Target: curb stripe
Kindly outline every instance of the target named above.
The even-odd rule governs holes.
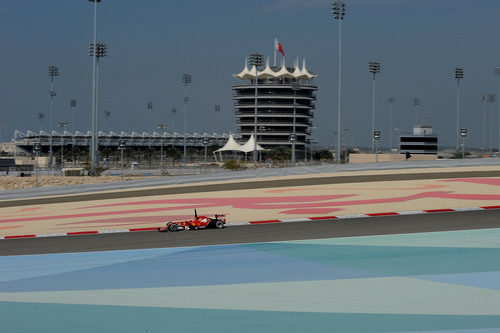
[[[68,236],[75,235],[93,234],[97,234],[99,232],[97,231],[82,231],[80,232],[70,232],[66,233]]]
[[[379,216],[386,216],[399,215],[399,213],[395,212],[388,212],[384,213],[377,213],[365,214],[372,217]]]
[[[311,217],[308,219],[313,220],[317,220],[332,219],[336,219],[339,217],[335,216],[324,216],[322,217]]]
[[[479,208],[486,209],[500,209],[500,206],[484,206],[482,207]]]
[[[336,219],[346,219],[361,218],[383,216],[414,215],[436,213],[488,210],[493,210],[500,209],[500,205],[494,206],[472,207],[448,209],[435,209],[399,212],[388,212],[359,214],[347,215],[331,216],[311,217],[277,220],[266,220],[258,221],[238,222],[230,223],[229,226],[235,226],[261,224],[276,223],[302,222],[311,221],[316,221]],[[115,230],[100,230],[73,232],[46,234],[34,234],[16,235],[0,236],[0,240],[7,239],[38,238],[45,237],[73,236],[74,235],[101,234],[112,233],[134,232],[149,231],[156,231],[158,227],[144,227],[142,228],[135,228]]]
[[[433,209],[429,210],[422,210],[427,213],[431,213],[448,212],[453,212],[456,210],[452,209]]]
[[[34,234],[30,234],[32,235],[19,235],[9,236],[5,236],[4,239],[8,239],[23,238],[31,238],[38,237]]]

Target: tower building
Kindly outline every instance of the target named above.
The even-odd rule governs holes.
[[[241,81],[232,86],[234,93],[233,97],[237,121],[238,132],[244,141],[248,140],[254,133],[255,117],[255,80],[257,80],[257,141],[260,146],[267,149],[279,146],[291,146],[294,139],[293,132],[295,123],[295,142],[297,154],[297,158],[303,158],[310,140],[313,112],[315,105],[317,86],[313,84],[315,76],[308,71],[304,59],[301,68],[296,60],[294,67],[286,67],[285,62],[280,66],[269,66],[268,59],[264,70],[257,70],[257,78],[255,65],[249,70],[247,63],[241,72],[232,76]]]

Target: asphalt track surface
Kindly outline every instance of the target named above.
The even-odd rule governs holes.
[[[194,184],[187,186],[181,186],[169,188],[158,188],[138,190],[123,190],[115,192],[83,194],[77,195],[40,198],[31,198],[0,201],[0,208],[20,206],[70,202],[112,199],[161,195],[165,195],[194,193],[251,189],[266,188],[274,188],[296,186],[302,186],[367,182],[397,181],[410,180],[441,179],[479,177],[500,177],[500,170],[496,171],[472,171],[450,172],[433,172],[429,173],[424,170],[420,173],[414,173],[398,174],[343,176],[319,177],[303,175],[303,178],[271,180],[264,180],[232,183],[228,182],[217,184],[198,185]]]
[[[221,230],[209,230],[181,231],[173,233],[161,233],[152,231],[57,237],[0,240],[0,256],[52,253],[83,252],[153,248],[230,244],[295,240],[360,236],[411,233],[492,228],[500,228],[500,209],[497,210],[442,213],[415,215],[391,216],[305,222],[278,223],[268,224],[237,226],[230,226]]]

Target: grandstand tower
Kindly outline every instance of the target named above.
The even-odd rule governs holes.
[[[295,124],[297,157],[302,159],[309,144],[316,97],[314,92],[318,89],[314,82],[315,75],[311,74],[306,67],[305,60],[303,60],[301,69],[297,60],[293,67],[286,67],[284,61],[281,66],[271,67],[267,61],[265,68],[257,71],[257,132],[258,144],[265,148],[272,148],[278,146],[291,146],[291,137],[293,133],[294,113],[294,99],[295,101]],[[255,93],[255,66],[249,69],[246,62],[244,69],[234,76],[239,82],[232,86],[234,93],[234,105],[237,119],[238,133],[244,142],[248,140],[254,131]]]

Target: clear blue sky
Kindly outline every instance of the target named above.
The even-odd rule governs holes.
[[[231,86],[235,81],[232,76],[243,68],[245,56],[252,52],[262,52],[272,57],[274,37],[280,39],[291,65],[292,59],[306,57],[308,68],[319,75],[316,81],[319,87],[314,134],[322,145],[331,145],[336,124],[337,58],[338,26],[329,13],[330,1],[316,0],[216,0],[210,1],[188,0],[150,0],[146,1],[102,0],[98,12],[98,40],[109,44],[109,57],[102,59],[101,72],[100,111],[111,111],[110,120],[101,120],[102,130],[146,131],[148,127],[146,102],[153,101],[153,123],[167,122],[170,130],[181,131],[183,87],[179,76],[186,71],[194,76],[190,88],[189,122],[188,131],[236,131]],[[424,117],[439,131],[441,145],[454,146],[456,99],[456,82],[452,71],[457,65],[464,68],[461,127],[469,127],[470,139],[475,146],[481,144],[481,95],[498,90],[492,68],[500,65],[500,0],[359,0],[346,2],[347,12],[343,26],[343,127],[350,129],[349,143],[368,147],[371,139],[371,79],[367,61],[376,60],[382,62],[382,71],[377,80],[377,126],[386,142],[389,123],[387,97],[394,97],[394,127],[409,130],[414,122],[412,98],[420,97],[420,120]],[[1,0],[0,5],[0,75],[1,141],[9,140],[16,128],[22,131],[29,129],[38,130],[37,112],[49,113],[49,81],[47,65],[60,66],[61,76],[56,78],[55,122],[72,120],[69,105],[71,98],[78,101],[76,129],[88,130],[90,123],[91,59],[88,55],[88,44],[92,38],[92,3],[85,0]],[[498,108],[495,104],[494,143],[498,142]],[[221,104],[223,110],[217,120],[213,111],[213,104]],[[173,106],[179,109],[174,119],[170,110]],[[47,118],[41,125],[48,130]]]

